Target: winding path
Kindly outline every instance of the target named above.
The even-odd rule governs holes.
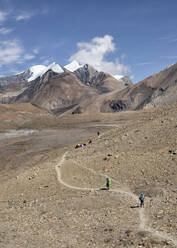
[[[168,235],[167,233],[161,232],[158,231],[149,227],[147,227],[147,216],[145,216],[145,209],[143,208],[139,208],[139,216],[140,220],[139,229],[150,233],[154,236],[161,238],[161,239],[171,241],[177,248],[177,239]],[[63,181],[61,175],[61,168],[64,164],[66,156],[68,153],[69,152],[65,152],[62,157],[60,161],[55,167],[56,172],[58,181],[60,183],[66,187],[76,190],[85,191],[97,191],[101,189],[99,188],[84,188],[70,185]],[[138,198],[136,195],[131,192],[124,189],[110,189],[110,191],[115,192],[126,195],[130,197],[137,203],[139,203]],[[95,174],[100,175],[104,177],[109,177],[106,175],[101,173],[97,173],[93,170],[92,169],[83,167],[83,168],[88,170]],[[112,181],[118,182],[116,180],[112,179]]]

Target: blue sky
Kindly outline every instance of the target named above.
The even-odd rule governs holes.
[[[177,0],[91,0],[87,1],[79,0],[32,0],[28,1],[22,0],[0,0],[0,76],[10,75],[24,70],[31,66],[39,64],[48,65],[54,61],[64,66],[74,60],[76,60],[81,63],[89,63],[99,70],[106,71],[112,75],[121,74],[130,76],[135,83],[161,70],[177,61]]]

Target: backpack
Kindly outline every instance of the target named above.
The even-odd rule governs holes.
[[[111,185],[111,179],[110,178],[106,178],[106,185]]]
[[[109,177],[108,182],[110,186],[111,184],[111,179]]]
[[[144,200],[145,198],[144,194],[142,193],[141,193],[139,198],[140,200]]]

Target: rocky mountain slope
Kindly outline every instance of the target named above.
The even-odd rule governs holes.
[[[88,65],[80,66],[71,64],[65,67],[63,67],[55,63],[53,63],[47,67],[39,65],[29,68],[26,72],[22,73],[21,77],[13,76],[11,80],[7,81],[7,78],[0,78],[0,103],[19,103],[30,102],[35,105],[56,114],[60,114],[69,110],[74,113],[79,113],[83,112],[85,108],[93,102],[98,95],[116,90],[120,90],[126,87],[126,84],[117,80],[108,74],[96,71],[94,68]],[[18,81],[18,79],[23,81]]]
[[[120,90],[124,88],[128,85],[133,83],[129,82],[129,83],[122,80],[118,80],[116,79],[112,76],[107,73],[103,72],[99,72],[96,70],[91,66],[87,64],[86,64],[82,67],[81,67],[74,71],[74,73],[79,79],[82,82],[86,85],[92,87],[96,88],[101,94],[103,93],[107,93],[116,90]]]
[[[0,80],[0,103],[20,103],[29,102],[37,106],[55,114],[69,113],[100,112],[117,112],[125,110],[134,110],[146,108],[150,108],[156,106],[163,106],[177,101],[177,63],[156,74],[149,77],[136,84],[132,84],[130,78],[117,75],[114,77],[104,72],[99,72],[91,66],[87,64],[81,65],[73,61],[72,63],[64,67],[57,64],[53,63],[47,67],[43,66],[36,66],[32,67],[20,76],[13,76],[11,81],[4,81],[5,79]],[[18,81],[18,79],[23,81]]]
[[[147,78],[136,84],[126,88],[121,91],[112,93],[107,99],[103,99],[102,103],[100,105],[101,112],[113,112],[125,110],[135,110],[139,109],[152,107],[157,106],[164,106],[177,101],[177,63],[162,71]]]
[[[30,102],[36,106],[47,110],[55,114],[61,114],[64,112],[82,105],[86,104],[98,95],[97,91],[93,88],[91,89],[86,86],[80,82],[76,76],[72,73],[66,71],[59,74],[49,70],[40,78],[34,81],[32,81],[30,86],[22,93],[13,99],[11,103],[15,103]]]
[[[21,73],[15,75],[4,77],[0,77],[0,85],[1,87],[9,84],[22,82],[23,81],[28,81],[26,80],[30,77],[31,73],[29,69],[27,69],[27,70]]]

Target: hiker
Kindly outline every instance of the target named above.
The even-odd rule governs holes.
[[[140,203],[140,207],[144,207],[144,204],[145,196],[142,192],[139,197]]]
[[[75,147],[75,149],[80,148],[86,146],[85,142],[84,144],[77,144]]]
[[[109,190],[111,183],[111,179],[110,178],[106,178],[106,186],[107,190]]]

